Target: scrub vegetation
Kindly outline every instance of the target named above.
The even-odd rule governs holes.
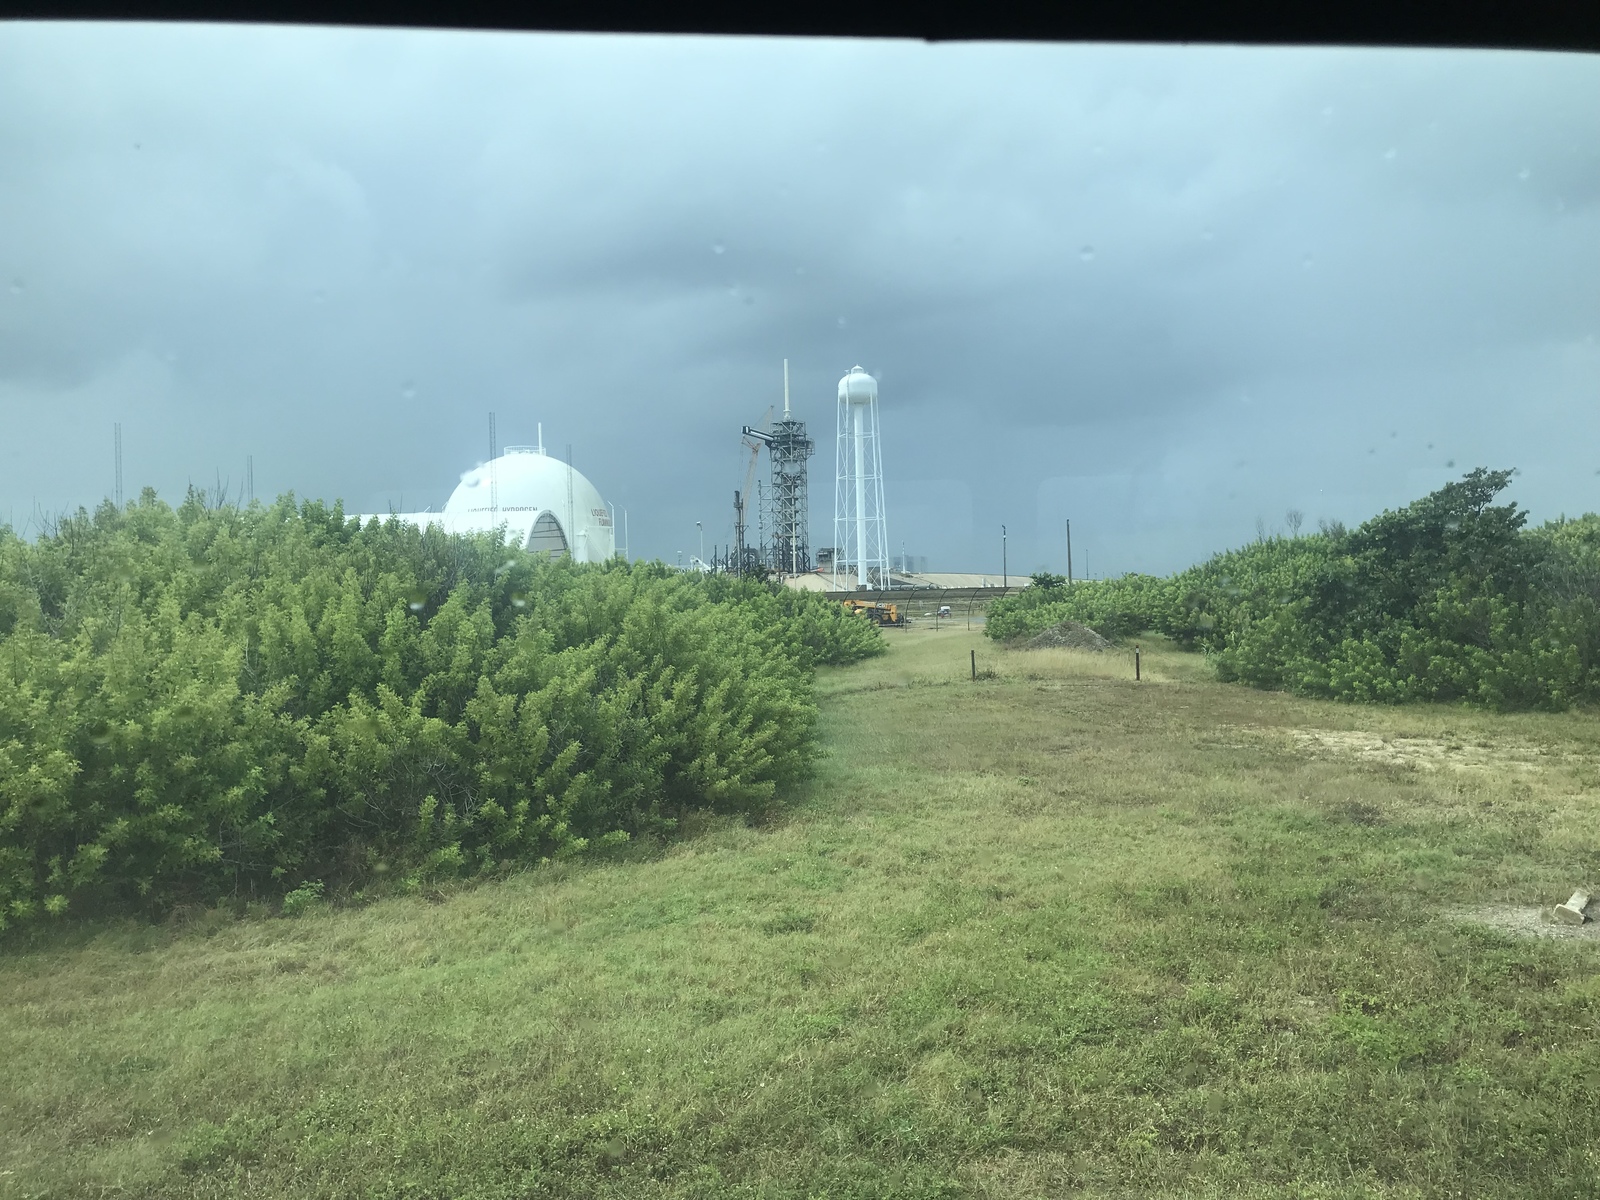
[[[78,513],[32,544],[0,526],[0,929],[68,914],[169,913],[175,906],[283,898],[291,910],[320,895],[420,887],[586,851],[669,828],[689,811],[754,812],[808,773],[815,750],[813,668],[882,652],[878,632],[818,596],[646,566],[575,567],[502,547],[497,538],[450,536],[393,522],[360,524],[319,503],[209,507],[197,492],[174,510],[148,491],[134,504]]]
[[[1054,575],[1035,576],[1037,586],[993,604],[986,632],[1002,641],[1037,632],[1066,619],[1079,621],[1114,639],[1153,630],[1209,654],[1221,678],[1304,695],[1362,701],[1457,701],[1499,709],[1550,709],[1600,700],[1600,516],[1525,529],[1526,514],[1514,504],[1493,504],[1513,473],[1480,469],[1401,510],[1383,513],[1351,532],[1334,525],[1310,536],[1267,537],[1167,578],[1136,575],[1072,585]]]
[[[162,925],[134,922],[40,928],[0,957],[0,1195],[22,1197],[818,1197],[1587,1197],[1600,1188],[1600,942],[1512,936],[1469,915],[1559,902],[1595,869],[1600,733],[1588,713],[1492,713],[1458,706],[1358,707],[1221,684],[1201,658],[1158,638],[1146,643],[1142,683],[1119,652],[1007,651],[959,629],[892,631],[888,656],[818,672],[820,763],[766,815],[690,813],[677,831],[492,881],[353,905],[306,896],[289,918],[187,908]],[[971,648],[989,677],[969,681]]]

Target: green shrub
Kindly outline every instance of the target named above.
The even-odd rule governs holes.
[[[400,883],[479,872],[509,861],[576,853],[670,825],[688,808],[749,812],[807,773],[815,751],[811,669],[884,651],[878,631],[822,598],[749,581],[687,576],[658,564],[586,566],[535,559],[488,536],[466,537],[373,520],[364,527],[323,503],[210,508],[195,494],[174,510],[147,489],[136,503],[76,515],[31,545],[0,527],[0,924],[66,912],[157,911],[176,902],[281,895],[291,878],[341,885],[387,876]]]
[[[1069,618],[1117,639],[1150,629],[1209,653],[1221,678],[1309,695],[1364,701],[1456,701],[1497,708],[1556,708],[1600,697],[1600,516],[1554,522],[1538,530],[1525,530],[1526,514],[1514,504],[1494,505],[1512,473],[1479,469],[1400,510],[1382,513],[1352,532],[1337,526],[1307,537],[1265,538],[1166,579],[1137,575],[1070,586],[1038,586],[994,603],[988,623],[988,635],[1001,640],[1027,635]]]

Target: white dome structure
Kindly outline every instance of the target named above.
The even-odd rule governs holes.
[[[530,551],[556,557],[570,553],[577,562],[604,562],[615,555],[614,527],[609,509],[593,483],[570,465],[551,458],[535,447],[511,446],[501,456],[464,473],[441,512],[364,514],[359,519],[385,521],[391,516],[422,528],[435,524],[450,533],[478,533],[503,529],[508,540]]]

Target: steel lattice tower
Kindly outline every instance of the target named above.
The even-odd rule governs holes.
[[[784,418],[775,423],[767,445],[771,470],[770,485],[762,492],[764,532],[770,531],[767,553],[771,569],[781,574],[797,574],[810,570],[812,565],[809,546],[808,473],[807,462],[814,452],[814,443],[808,436],[805,422],[791,418],[786,408]]]

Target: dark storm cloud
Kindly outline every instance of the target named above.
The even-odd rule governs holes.
[[[634,551],[663,555],[729,536],[731,492],[744,475],[737,428],[780,400],[780,359],[791,359],[796,407],[819,440],[813,475],[813,541],[831,541],[834,385],[856,361],[881,376],[891,541],[945,569],[998,569],[998,525],[1009,526],[1012,570],[1061,565],[1065,519],[1092,572],[1172,568],[1281,522],[1285,509],[1354,521],[1479,463],[1522,466],[1518,495],[1542,517],[1596,506],[1600,224],[1600,71],[1593,59],[1546,55],[588,38],[290,30],[10,25],[0,41],[0,517],[96,501],[110,486],[110,422],[124,422],[129,480],[173,493],[256,464],[257,490],[344,497],[352,509],[435,506],[487,447],[486,412],[496,410],[503,443],[544,435],[628,511]]]

